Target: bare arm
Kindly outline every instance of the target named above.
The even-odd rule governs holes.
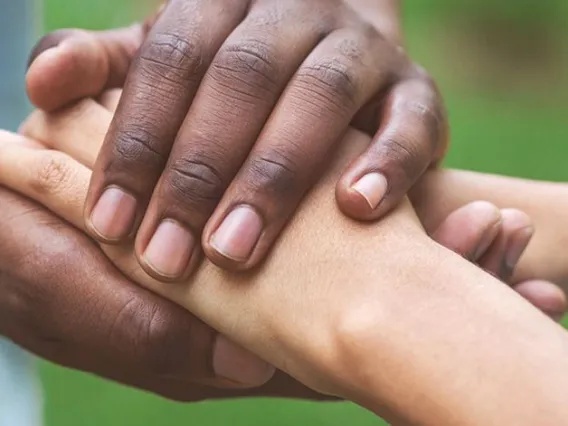
[[[528,214],[535,224],[536,233],[520,263],[515,276],[516,281],[534,278],[550,280],[562,286],[565,292],[568,292],[568,255],[566,249],[568,245],[568,185],[563,183],[542,182],[464,171],[442,170],[430,173],[414,188],[411,196],[413,204],[425,227],[431,229],[443,219],[444,215],[471,200],[482,199],[493,203],[502,208],[517,208]]]
[[[345,163],[368,143],[367,137],[352,132],[342,144],[345,148],[318,187],[307,198],[266,265],[250,274],[229,274],[205,262],[191,280],[181,285],[168,285],[149,280],[136,263],[130,248],[103,247],[107,254],[127,275],[197,314],[206,322],[317,390],[346,397],[394,421],[423,425],[481,424],[558,425],[568,416],[562,396],[568,389],[568,345],[564,332],[514,293],[462,259],[432,242],[424,233],[408,202],[377,225],[356,224],[342,216],[336,209],[333,194],[335,177]],[[70,150],[72,146],[95,147],[83,157],[84,167],[61,154],[14,145],[2,147],[0,155],[0,182],[27,194],[79,226],[92,162],[101,143],[86,136],[104,132],[104,119],[89,130],[89,121],[74,115],[79,125],[61,127],[56,148]]]

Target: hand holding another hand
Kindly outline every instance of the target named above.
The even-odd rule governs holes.
[[[300,1],[256,0],[206,1],[201,0],[173,0],[144,26],[100,33],[60,32],[47,36],[37,47],[27,80],[30,97],[40,108],[53,109],[84,96],[97,96],[103,89],[125,85],[123,96],[95,166],[86,209],[86,227],[95,239],[115,245],[135,236],[137,257],[147,273],[160,280],[178,281],[187,277],[197,266],[202,248],[211,261],[226,269],[247,270],[262,261],[304,196],[327,167],[335,147],[350,124],[374,137],[372,145],[344,171],[337,185],[337,200],[342,211],[358,219],[371,220],[381,217],[399,203],[421,174],[443,157],[447,143],[447,126],[442,101],[433,82],[422,69],[411,62],[396,42],[381,33],[381,29],[366,20],[373,14],[356,6],[357,2],[337,0]]]
[[[5,319],[0,326],[3,333],[35,352],[56,362],[156,392],[174,399],[193,400],[221,397],[252,396],[275,396],[321,398],[280,372],[265,385],[255,389],[216,389],[210,385],[225,387],[262,385],[270,376],[266,364],[231,344],[232,355],[222,357],[227,364],[215,372],[216,332],[176,306],[134,285],[120,275],[85,237],[50,214],[4,190],[0,195],[6,207],[0,230],[2,269],[6,278],[1,280]],[[431,232],[436,240],[506,280],[509,274],[500,267],[503,258],[527,245],[530,235],[522,241],[511,237],[531,225],[526,216],[517,211],[501,211],[487,203],[473,203],[454,212]],[[40,201],[45,201],[61,191],[74,179],[73,166],[56,152],[42,150],[36,143],[2,132],[0,148],[0,181]],[[50,115],[37,111],[22,128],[25,134],[44,140],[50,148],[61,149],[84,162],[93,162],[99,145],[91,143],[103,134],[118,96],[116,92],[106,94],[101,98],[106,109],[92,101],[84,101],[68,111]],[[542,298],[542,289],[552,284],[538,283],[540,291],[524,293],[533,303],[556,316],[564,307],[564,300],[554,288],[551,293],[554,297]],[[219,376],[231,369],[244,375],[231,377],[233,384]],[[75,199],[51,206],[57,211]]]

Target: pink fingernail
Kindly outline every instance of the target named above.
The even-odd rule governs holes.
[[[213,368],[216,375],[247,386],[259,386],[265,384],[273,375],[276,369],[252,353],[238,346],[220,334],[216,339],[213,356]]]
[[[143,257],[149,267],[153,269],[159,275],[170,278],[176,278],[183,275],[189,264],[195,245],[195,240],[191,232],[177,222],[172,220],[164,220],[159,225],[149,243],[144,253]]]
[[[90,220],[93,230],[103,238],[107,240],[118,240],[126,236],[131,232],[135,219],[137,202],[134,197],[118,187],[109,187],[104,192],[95,206],[91,214]]]
[[[523,253],[526,249],[534,233],[534,229],[531,225],[516,232],[510,245],[507,250],[505,254],[505,260],[506,266],[512,270],[515,268],[521,257]]]
[[[251,254],[261,235],[263,225],[262,220],[255,210],[247,206],[239,206],[229,213],[212,237],[211,244],[220,254],[230,259],[237,261],[246,261]]]
[[[353,184],[351,188],[360,194],[367,202],[373,211],[380,203],[386,194],[388,187],[387,179],[380,173],[370,173],[360,178],[357,182]]]

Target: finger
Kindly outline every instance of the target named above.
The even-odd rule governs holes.
[[[61,152],[37,148],[29,145],[28,140],[22,137],[12,138],[6,138],[0,133],[0,184],[26,196],[38,202],[56,214],[80,229],[84,229],[84,222],[81,218],[88,184],[91,173],[89,169],[67,155]]]
[[[51,113],[47,113],[41,110],[34,111],[20,127],[19,132],[28,138],[40,141],[47,147],[66,153],[91,169],[96,159],[106,131],[112,119],[112,113],[92,99],[84,99],[67,108]]]
[[[131,238],[136,231],[158,179],[162,172],[178,131],[188,111],[201,80],[215,53],[229,34],[243,18],[247,7],[246,2],[235,2],[231,7],[227,7],[227,2],[219,0],[204,2],[197,0],[169,2],[164,11],[152,29],[132,64],[124,89],[122,98],[95,166],[85,210],[87,228],[93,237],[100,241],[116,244]],[[125,220],[115,221],[116,216],[121,216]]]
[[[20,134],[14,133],[0,129],[0,146],[3,144],[19,144],[29,148],[41,149],[45,149],[45,146],[41,143],[35,140],[30,139]]]
[[[399,203],[422,174],[436,160],[441,158],[447,144],[447,132],[445,114],[440,96],[432,81],[420,76],[403,80],[392,87],[387,94],[381,114],[381,125],[369,148],[349,166],[338,183],[336,195],[340,209],[356,219],[371,220],[381,217]]]
[[[385,41],[371,28],[366,31],[356,31],[346,28],[332,33],[312,51],[291,80],[247,160],[231,184],[207,225],[203,234],[203,247],[210,260],[224,268],[243,270],[255,266],[265,256],[289,218],[305,194],[311,187],[332,151],[334,145],[343,135],[355,113],[401,65],[397,53],[389,51]],[[377,57],[384,59],[385,66],[379,68],[374,66]]]
[[[528,216],[521,211],[514,209],[501,209],[502,223],[500,231],[492,244],[485,253],[479,260],[479,264],[483,269],[496,276],[504,282],[508,282],[512,275],[513,271],[530,241],[534,233],[532,222]]]
[[[249,16],[228,38],[216,55],[201,84],[190,111],[179,132],[165,170],[154,191],[136,240],[136,251],[141,264],[150,275],[162,280],[179,280],[189,276],[200,251],[200,239],[203,227],[255,142],[286,84],[311,50],[319,42],[321,35],[310,22],[303,23],[297,4],[280,7],[278,14],[267,8],[254,8]],[[309,3],[304,3],[303,9],[309,9]]]
[[[482,201],[478,201],[469,204],[451,213],[439,226],[432,236],[433,239],[447,248],[459,254],[469,260],[475,262],[485,253],[499,233],[502,220],[500,211],[497,207],[490,203]]]
[[[449,215],[433,234],[434,240],[471,261],[476,261],[492,248],[492,257],[488,260],[498,265],[506,255],[507,248],[519,243],[519,237],[513,238],[513,243],[509,242],[503,246],[505,248],[495,263],[496,252],[494,244],[499,245],[502,240],[517,235],[515,231],[526,224],[523,217],[516,218],[506,212],[507,223],[505,231],[501,233],[501,215],[498,208],[486,202],[474,202],[459,209]],[[550,282],[539,280],[532,280],[518,284],[513,287],[517,292],[536,307],[558,322],[567,311],[567,303],[565,294],[559,287]],[[485,258],[486,266],[489,261]]]
[[[22,202],[4,190],[0,190],[3,207],[0,212],[0,270],[15,277],[14,281],[2,279],[0,295],[2,318],[7,310],[10,321],[0,324],[3,332],[18,343],[47,358],[66,365],[95,372],[104,376],[129,378],[130,374],[119,374],[123,370],[137,376],[157,379],[170,377],[186,383],[201,382],[219,386],[261,385],[271,377],[271,368],[253,355],[236,346],[181,308],[125,279],[87,238],[49,214],[27,202]],[[238,377],[229,377],[236,372]]]
[[[568,309],[566,296],[562,289],[556,285],[547,281],[539,280],[528,280],[515,285],[513,288],[522,296],[553,319],[556,321],[560,321]]]
[[[107,90],[100,95],[97,100],[100,104],[113,114],[115,113],[122,95],[122,89],[113,89]]]
[[[131,61],[142,42],[145,32],[143,26],[136,25],[128,28],[99,32],[92,32],[81,30],[61,30],[47,35],[40,40],[32,52],[29,69],[26,78],[28,96],[34,105],[43,110],[51,111],[83,98],[97,96],[106,89],[123,86]]]

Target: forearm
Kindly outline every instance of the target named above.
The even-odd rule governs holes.
[[[386,408],[394,424],[431,425],[478,425],[482,424],[551,425],[563,424],[568,414],[562,397],[567,388],[566,373],[568,366],[566,360],[567,348],[565,332],[529,306],[509,289],[458,257],[441,249],[430,247],[426,249],[415,250],[411,260],[413,269],[426,275],[404,283],[395,280],[391,294],[383,289],[380,302],[375,303],[373,309],[380,311],[373,324],[361,326],[356,317],[342,335],[346,355],[340,365],[351,369],[345,382],[357,384],[351,390],[351,398],[384,416]]]
[[[377,225],[355,224],[341,215],[334,206],[333,189],[337,174],[345,163],[345,156],[305,202],[266,264],[253,274],[238,276],[224,273],[206,263],[186,288],[147,282],[155,290],[180,303],[223,332],[313,387],[351,399],[390,419],[413,424],[449,425],[454,424],[526,424],[557,425],[567,414],[561,397],[568,389],[565,373],[568,369],[568,349],[563,331],[510,290],[460,257],[438,246],[426,237],[406,205]],[[365,138],[350,137],[351,148],[365,142]],[[550,418],[542,418],[543,407],[547,407]]]
[[[504,286],[462,259],[437,245],[427,238],[407,204],[378,224],[357,224],[346,218],[335,208],[334,187],[341,168],[369,141],[363,136],[351,133],[342,145],[346,149],[317,188],[310,194],[263,267],[253,273],[242,275],[226,273],[207,263],[185,284],[165,284],[150,280],[140,268],[130,248],[105,247],[107,254],[132,278],[192,311],[217,329],[312,387],[351,399],[390,419],[415,424],[449,425],[454,424],[555,424],[567,415],[561,397],[568,389],[563,372],[568,371],[568,351],[563,331]],[[69,166],[60,162],[45,162],[57,174],[47,173],[41,166],[40,180],[29,187],[28,194],[42,201],[77,225],[82,226],[82,210],[90,173],[86,168],[69,170]],[[10,157],[9,150],[1,156],[5,167],[14,162],[29,174],[34,168],[24,166],[21,154]],[[21,185],[10,172],[1,176],[9,186]],[[71,137],[79,144],[85,131]]]
[[[561,285],[568,292],[568,255],[565,249],[568,245],[568,185],[563,183],[540,182],[479,173],[455,170],[442,170],[428,173],[414,189],[411,196],[414,206],[426,229],[434,229],[446,215],[456,208],[475,200],[487,200],[502,208],[517,208],[528,214],[535,225],[536,233],[516,272],[517,280],[524,280],[533,278],[546,279]]]

